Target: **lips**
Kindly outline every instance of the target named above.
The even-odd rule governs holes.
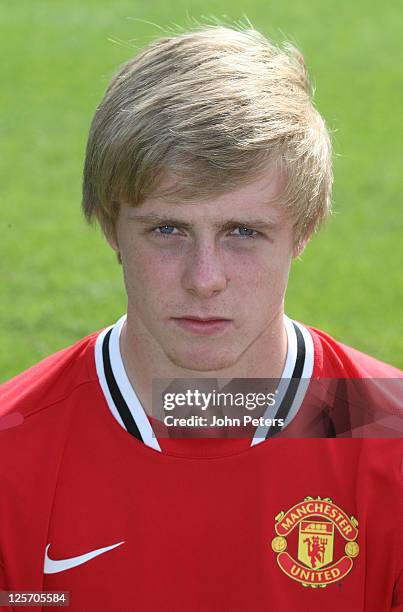
[[[213,335],[222,333],[231,325],[232,321],[224,318],[215,316],[209,317],[200,317],[192,315],[186,315],[182,317],[174,317],[173,320],[176,324],[184,330],[191,333],[201,335]]]
[[[174,317],[177,319],[182,319],[199,321],[203,322],[210,321],[228,321],[230,320],[222,317],[213,316],[209,317],[201,317],[189,315],[185,315],[182,317]]]

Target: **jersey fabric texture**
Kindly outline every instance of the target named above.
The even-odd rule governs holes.
[[[402,372],[345,345],[318,330],[285,318],[288,346],[277,411],[285,423],[283,428],[259,428],[248,438],[171,438],[158,435],[158,424],[145,413],[127,377],[119,350],[119,337],[124,317],[112,327],[91,335],[37,364],[2,386],[0,416],[0,590],[69,591],[71,611],[208,612],[323,612],[387,612],[403,612],[403,462],[403,440],[388,435],[390,420],[395,418],[389,393],[378,389],[376,402],[386,418],[348,430],[338,420],[338,409],[308,404],[314,381],[359,379],[384,380],[402,379]]]

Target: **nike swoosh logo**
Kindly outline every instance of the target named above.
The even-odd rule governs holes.
[[[44,574],[52,574],[67,570],[87,562],[95,557],[115,548],[125,542],[123,541],[113,545],[97,549],[75,557],[57,560],[51,559],[48,555],[48,551],[50,544],[46,545],[44,564]]]

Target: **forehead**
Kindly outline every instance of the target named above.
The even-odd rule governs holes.
[[[174,214],[193,221],[207,219],[218,220],[236,216],[247,219],[250,215],[254,216],[259,215],[263,221],[266,215],[268,219],[279,222],[285,217],[284,209],[281,205],[280,199],[285,187],[285,173],[279,168],[269,166],[266,170],[246,184],[234,190],[217,195],[213,195],[200,199],[195,199],[184,201],[164,198],[162,194],[164,190],[172,188],[177,184],[175,178],[171,175],[165,175],[152,195],[147,198],[142,204],[136,207],[128,207],[128,215],[133,218],[140,214]]]

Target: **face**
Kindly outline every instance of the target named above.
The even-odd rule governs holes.
[[[197,371],[216,371],[229,368],[249,356],[258,358],[261,351],[268,350],[267,340],[278,322],[282,321],[284,298],[293,251],[293,225],[277,202],[283,188],[283,179],[279,171],[272,170],[240,189],[206,200],[174,203],[151,197],[136,208],[121,204],[116,230],[116,242],[111,246],[120,251],[128,299],[128,325],[133,335],[145,341],[143,345],[151,349],[156,357],[182,368]],[[170,184],[168,176],[162,185]]]

